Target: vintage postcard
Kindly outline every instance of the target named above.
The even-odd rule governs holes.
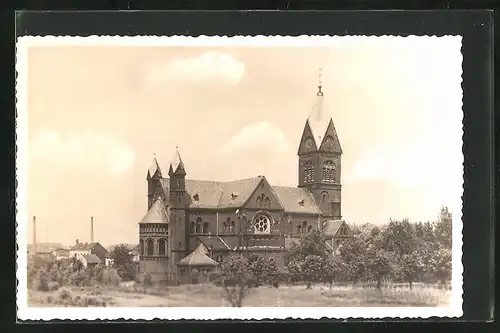
[[[103,37],[26,36],[17,40],[17,298],[19,320],[84,319],[168,319],[405,318],[458,317],[462,315],[462,200],[463,186],[461,36],[415,36],[185,37]]]

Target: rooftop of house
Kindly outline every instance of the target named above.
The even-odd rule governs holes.
[[[98,242],[93,242],[89,243],[83,242],[78,242],[69,249],[72,251],[88,251],[92,249]]]
[[[88,264],[100,264],[101,262],[100,258],[98,257],[94,254],[85,254],[87,255],[82,255],[82,256]]]

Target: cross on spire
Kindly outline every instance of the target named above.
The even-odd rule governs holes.
[[[322,68],[319,68],[318,79],[318,91],[317,96],[323,96],[322,87]]]

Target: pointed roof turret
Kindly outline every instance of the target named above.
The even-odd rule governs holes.
[[[166,209],[163,200],[159,197],[158,197],[149,210],[139,223],[168,223],[169,221]]]
[[[318,90],[315,102],[312,110],[308,118],[309,125],[313,135],[317,147],[320,147],[324,136],[326,132],[332,116],[325,112],[324,107],[324,94],[322,90],[321,69],[320,70],[319,78]]]
[[[157,155],[154,155],[153,160],[150,167],[149,167],[147,175],[147,179],[150,179],[156,176],[157,176],[160,178],[162,178],[161,170],[157,161],[156,156]]]
[[[201,242],[198,247],[186,257],[181,260],[176,264],[179,266],[202,267],[213,267],[217,266],[217,262],[208,256],[208,252],[204,245]]]
[[[180,175],[184,175],[186,174],[183,162],[179,151],[178,147],[177,145],[175,153],[172,160],[171,165],[170,163],[169,175],[173,174]]]

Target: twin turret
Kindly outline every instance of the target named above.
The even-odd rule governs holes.
[[[184,206],[184,200],[186,188],[185,187],[185,179],[186,173],[184,165],[178,149],[177,147],[174,156],[170,164],[168,173],[169,179],[163,179],[162,173],[156,158],[155,156],[147,174],[148,188],[148,211],[151,207],[158,195],[168,196],[168,202],[174,207],[178,207],[180,208]],[[164,192],[162,185],[164,181],[168,181],[168,193]]]

